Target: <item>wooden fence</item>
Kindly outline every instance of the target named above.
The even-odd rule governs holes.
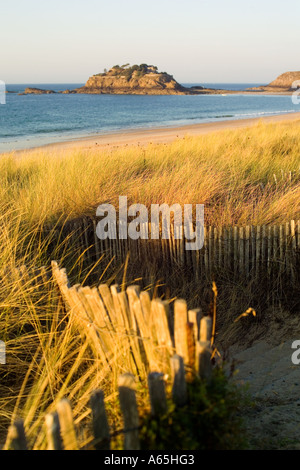
[[[78,439],[78,433],[74,424],[71,405],[69,399],[63,399],[58,403],[56,411],[46,415],[44,420],[48,450],[78,450],[82,448],[86,450],[110,450],[112,438],[119,434],[123,434],[123,442],[122,449],[127,450],[140,450],[140,439],[139,434],[141,417],[138,409],[136,395],[136,380],[133,374],[126,373],[119,376],[118,385],[119,404],[123,422],[123,429],[116,432],[111,431],[105,407],[103,391],[100,389],[93,391],[90,397],[91,421],[91,437],[81,448]],[[148,393],[152,418],[160,418],[168,412],[168,405],[164,373],[153,372],[148,374]],[[185,405],[188,399],[188,394],[183,361],[180,356],[175,355],[171,358],[172,370],[172,402],[179,407]],[[28,441],[24,427],[23,419],[18,419],[9,427],[5,450],[29,450]],[[206,373],[210,373],[210,355],[206,364]],[[203,361],[203,357],[198,360]]]
[[[146,240],[141,239],[133,240],[129,238],[125,240],[119,238],[117,230],[116,239],[100,240],[96,234],[96,220],[85,218],[76,222],[67,224],[62,228],[53,229],[49,226],[47,233],[51,232],[56,239],[64,240],[69,235],[72,241],[72,246],[83,253],[89,263],[95,262],[101,256],[105,255],[107,259],[113,260],[113,264],[124,262],[128,253],[135,262],[151,265],[162,266],[166,269],[172,270],[178,267],[187,268],[194,276],[199,277],[203,274],[210,276],[214,274],[230,271],[233,275],[249,277],[258,276],[263,272],[269,275],[275,274],[283,275],[293,279],[296,275],[300,249],[300,221],[293,220],[284,224],[278,225],[247,226],[241,227],[236,226],[219,228],[215,227],[204,227],[204,245],[202,249],[189,251],[185,249],[186,238],[176,239],[171,224],[170,239]],[[145,228],[151,233],[151,225]]]
[[[186,300],[178,299],[173,302],[163,300],[156,298],[151,300],[148,291],[140,291],[140,287],[136,285],[129,286],[125,291],[121,291],[119,286],[115,284],[110,287],[106,284],[101,284],[97,287],[70,285],[65,269],[60,269],[56,261],[52,261],[52,274],[60,292],[67,310],[73,318],[74,323],[83,334],[88,337],[95,356],[109,369],[111,362],[115,365],[117,361],[123,369],[129,370],[134,374],[146,378],[148,371],[170,372],[170,358],[175,354],[180,355],[187,366],[194,367],[200,349],[204,347],[210,348],[212,321],[211,316],[203,316],[200,308],[188,310]]]
[[[102,284],[94,288],[70,285],[65,269],[61,269],[54,260],[52,266],[53,281],[57,285],[66,309],[80,332],[88,338],[95,356],[104,366],[110,367],[116,360],[116,349],[120,362],[121,368],[127,367],[128,372],[119,376],[118,385],[119,401],[124,424],[124,450],[135,450],[140,448],[139,437],[139,417],[135,392],[135,377],[147,379],[152,416],[163,415],[167,410],[167,403],[164,377],[168,374],[171,380],[173,402],[179,407],[187,402],[187,391],[186,378],[196,375],[209,382],[212,376],[212,353],[214,334],[214,318],[210,316],[203,316],[200,309],[188,310],[185,300],[179,299],[172,303],[156,299],[151,300],[147,291],[140,291],[139,286],[130,286],[124,291],[120,291],[119,286]],[[59,402],[56,412],[44,417],[49,450],[69,449],[78,449],[79,446],[73,421],[71,405],[66,398]],[[104,396],[102,390],[96,390],[91,394],[90,403],[92,418],[93,438],[89,444],[91,448],[102,449],[109,449],[111,436],[104,404]],[[20,450],[29,449],[22,419],[17,419],[9,429],[5,448]]]

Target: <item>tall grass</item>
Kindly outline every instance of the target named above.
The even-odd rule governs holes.
[[[2,215],[0,219],[0,243],[1,247],[0,264],[0,339],[6,343],[7,364],[0,367],[0,448],[4,445],[8,426],[16,417],[24,418],[27,436],[31,447],[41,449],[45,448],[46,442],[43,426],[45,414],[55,410],[59,400],[66,397],[75,405],[73,410],[76,423],[79,427],[89,414],[88,404],[91,391],[100,387],[105,390],[106,398],[110,403],[116,400],[115,391],[118,374],[127,368],[125,359],[130,360],[128,352],[121,348],[119,338],[115,338],[115,351],[107,365],[103,366],[90,340],[83,335],[73,316],[66,312],[57,290],[50,277],[41,278],[37,268],[45,265],[49,270],[50,260],[59,252],[61,257],[60,261],[63,265],[67,264],[73,275],[74,284],[85,279],[87,272],[83,269],[80,255],[76,258],[67,240],[61,240],[58,246],[53,246],[52,233],[47,237],[40,237],[40,225],[36,225],[29,230],[23,223],[23,215],[2,205]],[[80,444],[85,445],[85,434],[79,437]],[[118,413],[113,413],[114,420]]]
[[[118,148],[110,151],[101,149],[52,151],[48,150],[38,150],[23,154],[2,156],[0,163],[1,200],[21,212],[27,224],[76,217],[83,215],[95,215],[95,208],[103,202],[118,203],[118,196],[127,195],[129,203],[139,202],[148,206],[153,203],[204,203],[206,207],[206,219],[209,224],[217,225],[279,223],[299,216],[300,192],[299,158],[300,152],[300,120],[291,123],[267,124],[260,123],[251,128],[243,130],[229,130],[196,137],[187,137],[166,145],[161,144]]]
[[[8,367],[0,369],[1,378],[0,401],[0,445],[4,438],[8,423],[17,415],[25,418],[26,431],[34,448],[45,448],[44,434],[36,440],[37,430],[41,428],[45,413],[53,411],[59,399],[65,396],[72,400],[76,424],[84,423],[89,414],[87,403],[90,392],[100,386],[105,390],[113,421],[118,427],[118,412],[114,411],[115,396],[114,388],[117,371],[117,360],[109,381],[107,371],[100,368],[87,339],[82,337],[64,310],[50,281],[35,285],[15,270],[23,265],[33,272],[36,267],[49,266],[50,259],[56,259],[72,273],[74,284],[87,278],[81,254],[73,251],[71,239],[53,239],[50,232],[47,238],[40,236],[46,224],[62,224],[71,219],[85,215],[95,215],[95,209],[100,203],[109,202],[117,205],[119,195],[127,195],[129,204],[138,202],[148,206],[153,203],[205,203],[206,223],[217,225],[281,223],[299,217],[300,201],[300,120],[292,123],[261,124],[245,130],[225,131],[198,137],[187,137],[166,145],[161,144],[144,147],[125,147],[112,150],[64,151],[39,150],[1,156],[0,161],[0,295],[0,339],[6,342],[8,354]],[[247,287],[233,286],[229,282],[221,291],[220,307],[223,312],[234,311],[235,316],[249,307]],[[203,292],[195,283],[186,281],[182,276],[176,292],[172,291],[169,295],[183,295],[194,308]],[[131,281],[140,274],[136,273],[129,273]],[[104,269],[102,281],[109,280]],[[159,279],[152,278],[154,283],[159,283]]]

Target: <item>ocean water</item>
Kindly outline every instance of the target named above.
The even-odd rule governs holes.
[[[6,94],[6,105],[0,105],[0,152],[29,148],[56,142],[132,129],[147,129],[161,127],[168,127],[210,122],[222,120],[232,120],[296,112],[300,112],[300,106],[292,103],[291,96],[259,95],[190,95],[186,96],[166,95],[155,96],[145,95],[90,95],[80,94],[18,95],[28,86],[59,91],[76,88],[84,84],[22,84],[20,85],[7,85],[7,90],[17,92]],[[206,83],[201,84],[209,87],[240,91],[246,88],[257,84],[245,84]],[[183,84],[188,87],[200,84]]]

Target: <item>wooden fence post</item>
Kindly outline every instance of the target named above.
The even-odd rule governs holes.
[[[188,356],[188,360],[187,364],[189,365],[190,369],[190,374],[195,368],[195,343],[197,340],[195,339],[194,328],[194,324],[190,322],[189,321],[186,325],[186,334],[187,342]]]
[[[104,394],[102,390],[96,390],[91,393],[90,399],[90,405],[92,412],[92,420],[93,432],[95,439],[95,443],[94,445],[96,450],[110,450],[110,435],[108,422],[105,409],[104,398]]]
[[[244,251],[244,227],[239,227],[238,235],[239,237],[239,242],[238,246],[239,254],[239,271],[241,275],[243,275],[245,267],[245,263],[244,256],[245,252]]]
[[[197,352],[196,352],[198,364],[197,365],[198,374],[201,379],[205,380],[209,383],[211,379],[212,375],[211,351],[210,347],[207,343],[209,342],[203,342],[199,341],[201,342],[197,342]]]
[[[210,381],[212,373],[211,354],[211,346],[212,324],[212,318],[209,316],[205,316],[201,319],[200,326],[200,341],[197,342],[196,349],[196,355],[197,359],[196,366],[200,378]]]
[[[17,419],[13,424],[9,426],[7,438],[7,448],[10,450],[28,450],[27,441],[24,428],[24,424],[22,419]]]
[[[153,372],[148,375],[148,385],[150,401],[152,415],[158,417],[166,413],[167,409],[166,391],[165,390],[164,374],[156,372]]]
[[[183,406],[187,400],[187,389],[185,377],[185,372],[183,358],[176,354],[170,358],[173,384],[172,389],[172,395],[174,403],[179,406]]]
[[[209,316],[203,316],[200,322],[200,333],[199,337],[201,342],[210,342],[212,333],[212,318]]]
[[[204,248],[203,246],[204,252],[204,267],[205,271],[208,271],[208,242],[207,238],[208,236],[208,231],[206,226],[204,226]]]
[[[238,228],[239,227],[235,226],[233,228],[233,250],[234,268],[234,273],[236,274],[238,271]]]
[[[133,303],[132,309],[135,316],[138,327],[140,333],[143,350],[140,350],[146,353],[145,354],[144,363],[148,363],[151,371],[153,371],[157,368],[159,364],[158,357],[155,347],[153,343],[153,339],[151,337],[151,327],[150,323],[145,320],[141,303],[139,299]]]
[[[45,422],[47,439],[48,445],[48,450],[63,450],[63,445],[60,432],[60,426],[58,414],[57,412],[52,412],[54,413],[50,413],[45,416]]]
[[[245,273],[248,278],[249,275],[250,255],[250,227],[248,224],[245,229]]]
[[[191,323],[193,323],[194,335],[195,341],[199,340],[200,322],[202,315],[202,310],[199,308],[196,309],[192,309],[188,311],[188,321]]]
[[[290,266],[291,277],[294,282],[295,279],[295,274],[294,269],[296,250],[296,237],[295,224],[295,220],[291,220],[290,225],[291,246]]]
[[[266,231],[266,225],[264,225],[262,226],[261,243],[261,268],[263,269],[265,268],[266,252],[266,244],[267,240]]]
[[[57,412],[59,417],[59,421],[61,432],[61,434],[65,450],[78,450],[78,446],[76,434],[74,426],[71,406],[69,400],[63,399],[57,404]]]
[[[158,299],[151,300],[151,326],[154,337],[158,344],[159,351],[161,360],[161,367],[163,368],[163,372],[166,372],[169,368],[169,357],[173,354],[174,350],[170,333],[168,322],[168,311],[167,306],[162,300]]]
[[[187,336],[187,332],[186,327],[188,320],[187,305],[186,301],[182,299],[179,299],[174,302],[174,336],[176,353],[183,358],[184,362],[188,365],[189,359],[188,353]]]
[[[137,407],[135,389],[135,379],[133,375],[129,373],[125,373],[119,377],[118,381],[119,397],[121,410],[123,415],[124,425],[124,450],[140,450],[139,435],[138,426],[139,428],[139,417]]]

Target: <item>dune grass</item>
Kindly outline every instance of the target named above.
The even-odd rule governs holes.
[[[215,226],[232,225],[280,223],[299,216],[300,200],[300,180],[299,165],[300,143],[300,120],[291,123],[269,124],[260,123],[251,128],[243,130],[229,130],[196,137],[187,137],[166,145],[161,144],[120,148],[112,150],[69,150],[63,151],[39,150],[16,155],[3,155],[0,160],[0,192],[1,200],[22,213],[26,224],[30,224],[95,214],[96,206],[107,201],[117,205],[119,195],[127,195],[129,203],[142,203],[148,207],[154,203],[205,204],[207,223]]]
[[[89,413],[87,405],[89,393],[100,386],[105,389],[113,423],[118,428],[118,413],[114,408],[116,400],[115,389],[116,375],[107,376],[92,357],[87,340],[83,339],[63,310],[51,282],[33,287],[31,282],[6,274],[25,264],[28,269],[49,265],[51,259],[58,259],[73,274],[74,282],[82,282],[86,277],[80,254],[73,254],[71,240],[60,240],[59,246],[54,246],[50,235],[44,239],[39,235],[45,224],[57,224],[84,215],[94,215],[97,205],[107,202],[117,205],[119,195],[127,195],[129,203],[142,203],[149,207],[153,203],[204,203],[206,223],[217,226],[232,225],[281,223],[299,218],[300,200],[300,120],[292,123],[260,124],[248,129],[224,131],[199,137],[187,137],[166,145],[161,144],[144,147],[125,147],[112,150],[66,151],[37,150],[23,153],[2,155],[0,159],[0,269],[2,273],[0,280],[0,326],[1,338],[7,344],[9,367],[1,368],[0,413],[0,444],[4,437],[8,423],[17,415],[25,418],[26,431],[34,448],[44,448],[45,440],[36,440],[36,430],[40,428],[46,412],[53,411],[59,399],[65,396],[73,400],[76,424],[84,422]],[[247,289],[242,286],[233,286],[229,283],[223,308],[224,312],[233,308],[236,316],[249,306]],[[182,279],[178,291],[190,302],[195,300],[196,287]],[[141,407],[146,408],[145,395],[141,393]],[[87,439],[83,435],[80,442],[85,443]],[[109,280],[104,272],[102,281]]]

